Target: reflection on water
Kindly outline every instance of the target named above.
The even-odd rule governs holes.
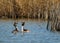
[[[23,21],[27,22],[26,23],[24,28],[29,29],[31,31],[27,33],[18,32],[17,34],[13,34],[12,32],[14,29],[13,23],[15,20],[5,20],[0,20],[0,43],[60,43],[60,34],[51,32],[46,30],[47,21],[46,23],[46,21],[38,20],[29,20],[23,19],[25,20],[16,20],[17,21],[18,23],[18,29],[21,30],[21,22]]]

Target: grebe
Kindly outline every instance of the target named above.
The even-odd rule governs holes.
[[[27,29],[24,29],[25,22],[22,22],[22,26],[21,31],[24,32],[31,32]]]
[[[13,25],[16,29],[18,23],[16,22],[15,21]]]
[[[20,31],[18,31],[17,23],[15,21],[14,24],[15,30],[12,31],[12,33],[16,33]]]

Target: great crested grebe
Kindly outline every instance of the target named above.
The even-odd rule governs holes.
[[[18,30],[17,23],[15,21],[14,24],[15,30],[12,31],[12,33],[20,32]]]
[[[13,25],[16,29],[18,23],[16,22],[15,21]]]
[[[24,32],[31,32],[27,29],[24,29],[25,22],[22,22],[22,26],[21,31]]]

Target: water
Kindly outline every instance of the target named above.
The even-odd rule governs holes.
[[[16,20],[0,20],[0,43],[60,43],[60,34],[56,32],[47,31],[46,28],[47,22],[46,21],[36,20],[18,20],[18,29],[21,30],[21,22],[24,21],[25,21],[25,27],[23,27],[30,30],[30,32],[26,33],[22,34],[24,33],[19,32],[15,34],[11,32],[14,30],[13,22]]]

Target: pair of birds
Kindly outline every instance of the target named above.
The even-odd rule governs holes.
[[[24,29],[25,22],[22,22],[21,31],[22,32],[29,32],[29,30],[28,29]],[[18,28],[17,27],[17,23],[15,21],[14,24],[15,30],[12,31],[12,33],[19,32]]]

